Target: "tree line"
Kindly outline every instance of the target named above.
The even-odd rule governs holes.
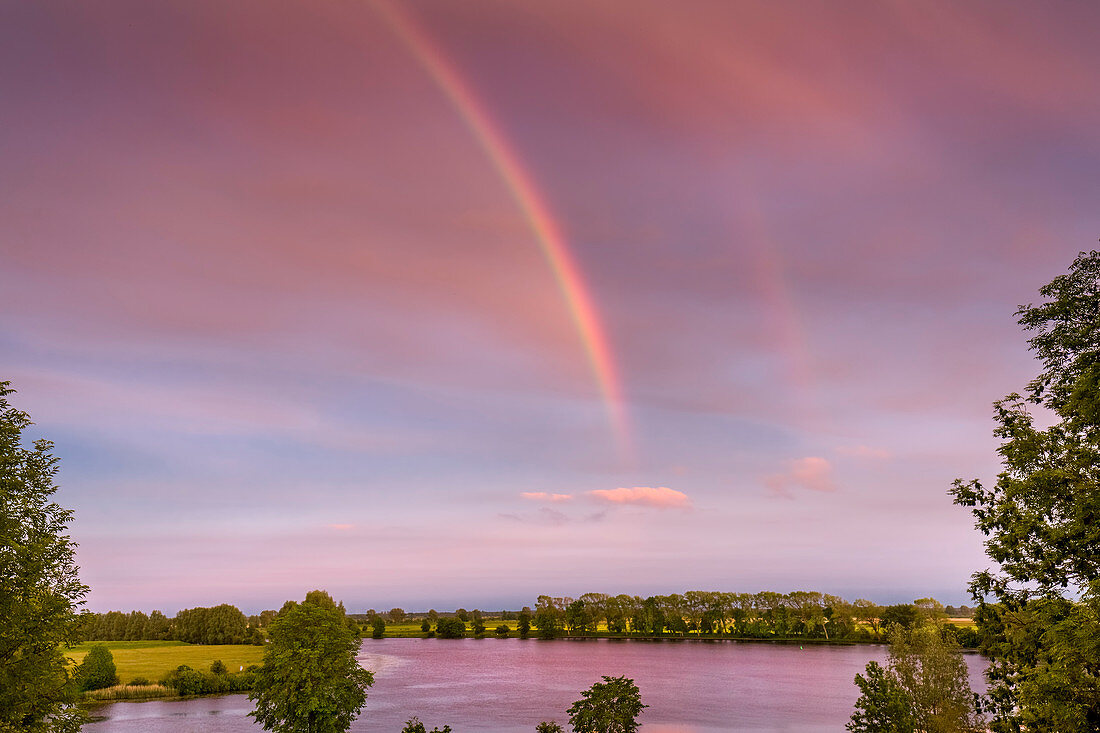
[[[948,617],[947,608],[932,598],[917,599],[911,604],[880,605],[866,599],[849,601],[839,596],[813,591],[743,593],[712,591],[688,591],[682,594],[660,595],[647,597],[588,593],[576,598],[539,595],[531,618],[541,637],[548,638],[563,634],[585,634],[604,629],[613,634],[652,636],[762,638],[794,638],[859,641],[881,640],[887,625],[892,623],[910,627],[919,619],[936,620]],[[530,609],[520,612],[521,619]]]
[[[90,641],[175,640],[195,644],[219,645],[226,644],[247,644],[262,645],[265,640],[265,630],[278,613],[273,610],[266,610],[257,615],[247,616],[232,604],[222,604],[212,607],[199,607],[181,610],[171,620],[157,609],[147,615],[143,611],[95,613],[86,613],[81,615],[80,630],[83,639]]]

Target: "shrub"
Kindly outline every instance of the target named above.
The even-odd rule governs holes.
[[[437,623],[436,631],[438,638],[451,639],[460,638],[464,637],[466,630],[466,624],[458,618],[454,617],[445,617],[439,619]]]
[[[210,668],[210,672],[216,675],[223,675],[227,673],[227,668],[221,660],[217,660],[212,663]]]
[[[119,681],[111,652],[104,644],[95,644],[90,649],[79,668],[80,690],[85,691],[106,688],[116,685]]]
[[[509,626],[505,624],[500,624],[495,630],[496,634],[501,637],[507,637],[510,632]]]
[[[148,686],[153,684],[151,681],[144,677],[136,677],[128,683],[128,686]]]

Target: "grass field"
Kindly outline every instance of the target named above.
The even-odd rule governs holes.
[[[241,667],[262,663],[263,647],[247,645],[193,645],[175,641],[110,641],[85,643],[65,651],[66,655],[76,663],[81,661],[93,643],[104,643],[112,654],[120,681],[125,684],[136,678],[144,678],[155,683],[180,665],[186,665],[198,670],[207,670],[215,660],[221,660],[229,671],[237,671]]]

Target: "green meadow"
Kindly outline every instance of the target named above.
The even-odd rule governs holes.
[[[229,671],[237,671],[242,667],[262,663],[263,647],[248,645],[195,645],[177,641],[108,641],[83,643],[65,651],[66,655],[76,663],[80,662],[94,643],[104,644],[111,651],[120,681],[125,684],[137,678],[143,678],[156,683],[182,664],[197,670],[206,671],[215,660],[221,660]]]

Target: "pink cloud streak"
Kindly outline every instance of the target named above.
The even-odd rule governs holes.
[[[570,494],[540,492],[522,492],[521,496],[525,499],[537,501],[563,502],[571,500],[574,497]]]
[[[681,491],[665,487],[634,487],[632,488],[619,488],[608,490],[595,490],[588,492],[588,496],[603,502],[620,505],[635,505],[659,508],[689,508],[691,503],[687,494]]]

